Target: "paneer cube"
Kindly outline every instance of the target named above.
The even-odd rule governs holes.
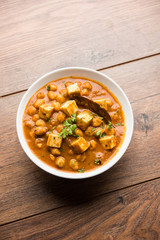
[[[74,84],[67,86],[67,91],[69,96],[76,96],[80,95],[80,89],[77,83],[74,83]]]
[[[98,99],[92,100],[95,102],[99,104],[101,108],[103,108],[107,110],[109,109],[109,106],[110,108],[113,104],[112,100],[108,98],[109,99]]]
[[[66,115],[70,116],[74,113],[78,111],[78,107],[75,101],[76,100],[70,100],[66,102],[61,106],[60,110],[62,110]]]
[[[79,138],[73,142],[72,142],[71,146],[72,145],[74,152],[78,153],[79,154],[83,153],[85,151],[89,148],[89,143],[82,137]]]
[[[85,110],[79,114],[78,115],[76,121],[77,126],[83,130],[87,130],[86,129],[90,124],[92,120],[93,117],[90,111],[89,110]]]
[[[51,133],[48,135],[47,146],[58,148],[60,148],[62,143],[62,137],[59,137],[57,134]]]
[[[109,135],[111,136],[105,136],[99,139],[99,140],[101,144],[104,148],[105,149],[111,149],[115,147],[116,145],[116,141],[114,135]]]
[[[44,104],[40,106],[39,109],[39,114],[40,118],[42,118],[46,120],[51,117],[52,113],[53,113],[54,107],[51,106],[46,104]]]

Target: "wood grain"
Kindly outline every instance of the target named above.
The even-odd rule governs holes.
[[[4,240],[16,240],[20,239],[29,240],[36,239],[73,240],[71,239],[78,240],[121,240],[158,240],[160,236],[160,180],[156,180],[148,183],[143,184],[109,194],[106,194],[100,197],[91,200],[83,204],[77,205],[72,205],[55,210],[26,219],[1,227],[0,233]]]
[[[22,0],[16,0],[14,1],[8,0],[6,1],[0,1],[0,44],[1,48],[0,55],[0,96],[25,89],[39,77],[48,72],[60,67],[73,66],[80,66],[91,67],[96,69],[105,68],[109,66],[155,54],[160,52],[160,46],[159,42],[160,36],[159,26],[160,18],[160,4],[159,0],[143,0],[139,1],[127,0],[123,1],[119,0],[109,1],[103,0],[99,1],[89,0],[76,1],[72,0],[65,1],[61,0],[54,0],[39,1],[33,0],[28,1]]]
[[[23,151],[17,139],[15,124],[16,112],[17,108],[23,93],[9,96],[0,99],[1,109],[0,139],[1,143],[0,167],[1,171],[0,178],[0,212],[0,224],[2,224],[65,205],[71,204],[72,205],[92,199],[96,196],[154,178],[160,177],[160,164],[159,157],[160,153],[159,142],[160,138],[158,133],[160,130],[159,122],[160,118],[160,94],[159,89],[160,84],[159,77],[160,66],[159,56],[147,59],[136,63],[132,63],[109,70],[112,75],[117,81],[129,96],[130,100],[134,102],[132,104],[135,120],[135,128],[132,142],[129,148],[118,164],[107,172],[97,177],[85,180],[75,181],[61,179],[50,175],[41,170],[30,161]],[[142,66],[146,67],[147,71],[142,71]],[[155,96],[149,96],[154,93],[155,91]],[[136,82],[139,82],[138,88]],[[135,78],[135,82],[131,80]]]

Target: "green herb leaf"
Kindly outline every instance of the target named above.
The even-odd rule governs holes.
[[[74,112],[71,116],[71,120],[73,123],[76,122],[77,114],[75,113]]]
[[[65,81],[61,82],[65,85],[66,82]]]
[[[94,162],[95,165],[101,165],[101,160],[100,159],[96,159]]]
[[[102,122],[102,129],[106,128],[105,127],[105,124],[103,120]]]
[[[101,139],[103,137],[107,134],[104,133],[103,132],[100,136]]]
[[[112,122],[110,121],[108,121],[108,130],[111,130],[112,128]]]
[[[96,128],[92,128],[91,130],[92,132],[96,130]]]
[[[73,135],[75,132],[76,127],[77,129],[77,125],[75,124],[68,124],[70,125],[66,125],[61,131],[58,135],[58,136],[62,136],[64,140],[68,135]]]
[[[50,90],[50,86],[48,86],[45,88],[49,91]]]
[[[98,138],[101,134],[101,130],[99,128],[96,133],[96,135]]]
[[[120,122],[115,125],[117,126],[121,126],[122,124]]]
[[[81,137],[77,134],[72,135],[77,138]]]
[[[81,169],[79,169],[78,172],[82,173],[86,170],[83,168]]]
[[[49,122],[50,120],[50,118],[47,118],[46,121]]]
[[[62,148],[59,149],[61,150],[59,151],[64,152],[64,149]]]

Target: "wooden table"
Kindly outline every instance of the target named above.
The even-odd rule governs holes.
[[[99,1],[85,0],[78,1],[74,0],[63,1],[59,0],[26,0],[0,0],[0,80],[1,132],[0,177],[0,239],[5,240],[30,239],[101,240],[145,240],[160,240],[160,0],[117,0],[111,1],[103,0]],[[106,74],[112,78],[123,88],[130,100],[134,112],[135,126],[132,141],[127,151],[119,162],[110,170],[96,177],[77,181],[61,179],[48,174],[40,169],[31,162],[22,150],[16,134],[16,113],[20,100],[27,89],[37,78],[50,71],[64,66],[81,66],[90,67]]]

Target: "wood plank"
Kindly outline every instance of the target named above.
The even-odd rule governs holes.
[[[139,1],[127,0],[119,0],[111,1],[101,0],[101,2],[93,1],[54,0],[39,1],[33,0],[28,1],[16,0],[14,1],[8,0],[0,2],[0,33],[1,31],[0,40],[1,49],[0,60],[0,77],[1,81],[0,88],[0,96],[25,89],[39,77],[48,72],[60,67],[73,66],[80,66],[91,67],[95,69],[99,69],[135,59],[158,53],[160,52],[160,46],[159,42],[160,36],[159,26],[160,18],[160,4],[159,0],[143,0]]]
[[[99,239],[112,240],[121,240],[127,239],[134,240],[138,239],[157,240],[160,238],[160,180],[154,181],[136,186],[99,197],[80,205],[72,205],[55,210],[26,219],[1,227],[0,233],[4,240],[21,239],[29,240],[34,239],[40,239],[75,240],[95,240]]]
[[[1,109],[1,122],[0,126],[1,136],[1,149],[0,162],[1,166],[0,185],[0,199],[1,203],[0,208],[1,209],[0,220],[1,224],[52,209],[76,201],[82,202],[104,193],[145,181],[151,179],[156,178],[160,176],[160,164],[159,157],[160,153],[159,142],[159,135],[156,133],[160,131],[159,121],[160,115],[159,111],[160,107],[160,95],[146,98],[153,92],[158,94],[160,82],[159,77],[160,65],[159,56],[138,62],[136,65],[132,63],[115,68],[114,76],[121,84],[126,93],[128,93],[131,101],[136,100],[132,105],[134,111],[135,123],[135,128],[132,142],[127,151],[118,164],[107,172],[97,177],[81,181],[74,181],[62,179],[52,176],[39,169],[30,161],[21,148],[16,135],[15,123],[16,111],[23,93],[13,95],[6,97],[0,99]],[[134,79],[133,74],[139,82],[139,87],[129,79]],[[141,99],[142,88],[143,90],[143,99],[138,101],[138,95]],[[143,71],[143,66],[149,71]],[[144,80],[146,75],[147,83]],[[158,64],[153,67],[155,62]],[[74,197],[73,192],[77,194]],[[133,64],[133,68],[130,66]]]

